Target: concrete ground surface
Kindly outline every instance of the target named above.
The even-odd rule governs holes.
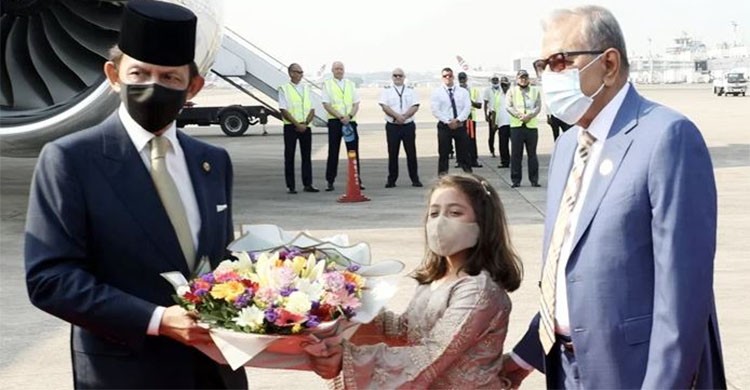
[[[309,229],[313,234],[348,233],[352,241],[370,242],[374,260],[396,257],[406,263],[405,275],[421,262],[424,245],[421,223],[425,211],[427,188],[411,188],[402,149],[399,180],[396,188],[386,189],[387,155],[381,115],[376,103],[379,90],[363,89],[360,122],[362,176],[369,202],[350,204],[336,203],[346,186],[346,167],[343,146],[335,192],[286,194],[283,173],[283,138],[277,121],[268,126],[269,136],[260,136],[260,128],[254,127],[242,138],[226,138],[218,128],[188,128],[187,132],[205,141],[226,148],[233,159],[235,175],[234,192],[234,223],[272,223],[289,230]],[[748,134],[750,119],[750,97],[713,97],[709,85],[637,86],[644,95],[684,113],[698,124],[710,149],[714,164],[719,196],[719,225],[714,284],[728,382],[731,389],[750,388],[750,331],[747,326],[750,310],[745,305],[750,278],[750,242],[746,237],[750,229],[750,209],[746,206],[750,191],[750,142]],[[0,387],[12,389],[72,389],[69,344],[69,325],[32,307],[26,295],[23,262],[23,232],[30,179],[36,158],[4,158],[0,159],[0,356]],[[513,310],[505,348],[510,349],[524,332],[537,307],[538,291],[536,284],[539,272],[548,162],[554,144],[549,127],[541,125],[539,147],[541,188],[530,188],[524,161],[524,181],[519,189],[510,188],[509,170],[496,168],[498,160],[488,156],[486,124],[480,122],[478,138],[480,158],[485,166],[474,171],[485,177],[499,192],[504,203],[512,233],[512,242],[524,261],[525,280],[520,289],[512,294]],[[437,177],[437,149],[436,130],[429,111],[429,91],[420,89],[423,104],[418,116],[417,146],[421,179],[427,185]],[[326,383],[312,373],[248,368],[251,389],[283,389],[304,386],[310,389],[324,388]],[[314,184],[323,190],[327,144],[325,129],[313,129],[313,164]],[[200,104],[252,103],[234,92],[212,89],[195,100]],[[403,276],[398,294],[388,306],[395,311],[403,310],[410,299],[415,282]],[[536,373],[527,379],[523,387],[540,388],[544,387],[543,377]],[[297,163],[297,190],[303,189]]]

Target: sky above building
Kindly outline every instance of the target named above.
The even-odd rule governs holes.
[[[472,67],[511,69],[514,57],[539,57],[542,30],[541,21],[552,9],[592,3],[569,0],[520,0],[516,1],[478,0],[470,1],[448,0],[416,1],[394,0],[365,1],[325,0],[260,1],[240,0],[224,0],[224,24],[284,63],[299,62],[308,74],[335,60],[344,61],[348,72],[387,71],[399,65],[407,71],[436,71],[445,66],[457,68],[456,55],[462,55]],[[723,42],[732,43],[737,40],[750,45],[750,0],[604,0],[593,2],[609,9],[620,22],[630,56],[662,52],[684,33],[704,42],[709,48]]]

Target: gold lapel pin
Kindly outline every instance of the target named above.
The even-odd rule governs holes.
[[[211,168],[211,167],[210,163],[204,161],[202,164],[202,166],[203,170],[207,173],[210,172]]]

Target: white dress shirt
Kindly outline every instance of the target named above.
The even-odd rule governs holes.
[[[405,85],[397,86],[393,83],[392,85],[384,87],[380,95],[379,104],[390,107],[390,109],[399,114],[405,114],[412,106],[419,105],[418,95],[413,88]],[[390,123],[394,123],[394,119],[386,114],[385,120]],[[409,123],[414,121],[413,116],[406,119],[404,123]]]
[[[435,89],[431,97],[431,109],[433,116],[441,122],[446,124],[450,122],[454,117],[451,104],[449,92],[449,87],[444,85]],[[456,84],[451,87],[453,91],[453,97],[455,102],[457,113],[457,119],[462,122],[467,120],[471,112],[471,102],[469,92],[465,89]]]
[[[570,326],[569,307],[567,299],[567,289],[566,266],[573,249],[572,244],[573,237],[577,227],[579,218],[585,202],[587,193],[595,173],[599,171],[599,162],[604,145],[617,113],[620,108],[629,89],[629,83],[626,83],[615,96],[594,119],[587,130],[597,139],[591,146],[589,159],[585,169],[576,203],[569,217],[569,228],[564,236],[557,268],[555,300],[555,333],[570,336]],[[512,351],[511,355],[515,362],[527,370],[533,370],[531,366]],[[579,126],[570,129],[578,134],[584,130]]]
[[[322,94],[321,101],[323,103],[329,103],[331,102],[329,90],[328,92],[327,87],[328,83],[324,83],[322,90]],[[360,98],[357,92],[357,89],[355,85],[352,92],[352,103],[354,104],[360,102]],[[345,85],[344,81],[345,79],[340,80],[333,78],[337,85],[343,90]]]
[[[162,136],[169,138],[171,147],[165,156],[166,160],[167,170],[171,176],[177,188],[185,210],[193,240],[193,244],[197,252],[198,235],[201,225],[201,219],[195,194],[183,151],[177,138],[175,122],[174,121]],[[120,105],[118,113],[124,127],[135,148],[138,152],[148,173],[151,169],[151,162],[149,142],[155,135],[142,128],[130,115],[124,105]],[[146,333],[152,335],[157,335],[163,312],[165,307],[157,307],[153,314]]]

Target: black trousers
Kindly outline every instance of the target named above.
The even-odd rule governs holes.
[[[339,154],[342,137],[342,123],[338,118],[328,119],[328,154],[326,170],[326,179],[329,184],[334,184],[337,175],[339,160]],[[350,142],[345,142],[347,151],[353,151],[357,152],[356,162],[361,184],[362,180],[362,172],[360,168],[360,158],[358,149],[359,139],[356,122],[350,122],[354,132],[354,140]]]
[[[468,143],[469,155],[469,163],[473,166],[478,165],[478,154],[476,138],[477,122],[471,119],[466,122],[467,124]]]
[[[522,179],[522,168],[523,150],[525,145],[528,160],[528,169],[529,179],[531,183],[538,183],[538,177],[539,171],[537,154],[536,152],[538,140],[538,129],[534,128],[527,128],[524,124],[520,127],[514,127],[510,128],[511,136],[511,162],[510,166],[511,170],[511,181],[515,184],[520,184]]]
[[[455,140],[456,148],[456,162],[460,165],[464,172],[472,172],[471,164],[469,160],[468,143],[468,136],[464,125],[452,130],[445,124],[440,121],[437,125],[438,134],[438,150],[439,154],[438,167],[438,175],[442,175],[448,173],[449,166],[448,157],[452,147],[451,143]]]
[[[399,173],[398,162],[401,142],[403,145],[407,160],[407,166],[410,178],[413,183],[419,182],[419,180],[415,141],[416,135],[416,126],[414,122],[404,124],[386,123],[386,136],[388,152],[388,174],[387,183],[396,183]]]
[[[554,116],[550,116],[548,122],[552,130],[553,134],[553,139],[556,140],[560,134],[561,129],[563,133],[569,129],[572,125],[566,123]]]
[[[488,122],[488,145],[490,153],[494,156],[495,152],[495,148],[494,144],[495,140],[495,134],[496,134],[498,130],[494,123],[490,122]]]
[[[286,185],[288,189],[295,189],[295,179],[294,166],[297,142],[299,140],[301,157],[301,166],[302,182],[305,187],[312,185],[311,145],[312,136],[310,126],[303,132],[298,132],[293,124],[286,124],[283,126],[284,142],[285,147],[284,152],[284,162]]]
[[[500,163],[505,166],[509,166],[511,158],[510,155],[510,145],[511,131],[509,125],[503,125],[498,128],[499,147]]]

